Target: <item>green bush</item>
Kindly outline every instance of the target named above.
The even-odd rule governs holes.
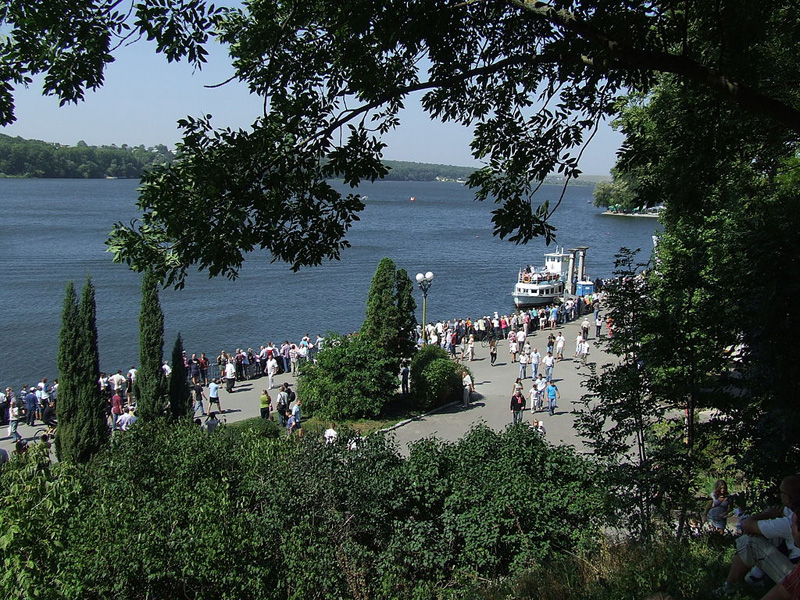
[[[563,548],[571,552],[587,549],[597,534],[600,492],[592,483],[594,465],[571,449],[551,447],[522,427],[501,434],[479,426],[457,444],[426,440],[413,445],[408,460],[382,435],[370,435],[354,450],[349,448],[349,434],[343,430],[338,444],[327,446],[312,437],[275,439],[254,428],[223,427],[211,436],[187,421],[172,425],[156,420],[114,437],[111,447],[87,465],[51,465],[40,458],[15,459],[0,472],[0,516],[5,564],[0,594],[4,598],[124,598],[253,599],[358,598],[397,599],[458,597],[464,582],[503,577],[529,567],[532,561],[553,559]]]
[[[428,410],[460,399],[462,392],[462,375],[466,368],[450,359],[446,351],[437,346],[428,345],[421,348],[413,358],[410,366],[412,395],[415,405],[422,410]]]
[[[359,336],[350,338],[330,334],[326,339],[324,349],[316,355],[316,363],[308,362],[301,366],[297,393],[303,401],[304,412],[322,419],[341,420],[376,417],[396,395],[400,379],[395,367],[396,360],[378,347],[373,341]]]

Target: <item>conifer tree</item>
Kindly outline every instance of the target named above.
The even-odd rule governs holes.
[[[384,257],[380,261],[372,280],[367,298],[365,319],[361,331],[361,335],[372,341],[380,348],[397,357],[398,317],[398,311],[396,301],[396,271],[395,264],[389,257]]]
[[[416,324],[414,313],[416,306],[412,296],[413,285],[405,270],[397,270],[393,261],[385,256],[380,262],[373,277],[367,300],[365,320],[360,334],[374,342],[399,363],[400,359],[411,355],[413,348],[411,334]]]
[[[396,275],[396,284],[398,319],[398,348],[400,358],[408,358],[413,355],[416,342],[416,328],[417,324],[416,315],[416,303],[413,296],[414,285],[407,273],[405,269],[398,269]]]
[[[107,443],[109,434],[106,410],[106,404],[98,384],[100,375],[99,366],[99,358],[98,337],[96,321],[96,311],[95,288],[89,276],[83,288],[79,313],[81,332],[83,339],[83,362],[80,383],[80,405],[84,423],[85,436],[79,457],[80,462],[86,461]]]
[[[172,372],[170,376],[169,385],[170,413],[175,420],[188,416],[191,412],[191,404],[190,393],[187,382],[188,373],[184,361],[183,356],[184,348],[181,334],[179,333],[175,342],[172,354]]]
[[[97,339],[95,291],[91,278],[87,277],[79,306],[72,283],[68,284],[63,309],[58,361],[60,381],[58,403],[59,425],[57,433],[56,448],[59,460],[75,462],[86,462],[106,444],[108,435],[105,401],[98,386],[99,374],[99,357]]]
[[[77,299],[73,282],[69,281],[67,285],[63,305],[57,363],[59,375],[58,409],[59,424],[55,441],[56,453],[59,460],[63,461],[74,454],[76,423],[78,417],[77,404],[77,382],[79,378],[77,372],[77,357],[80,351],[79,316]]]
[[[164,336],[164,318],[159,298],[158,279],[151,271],[147,271],[143,277],[141,306],[139,320],[139,366],[137,377],[139,392],[137,399],[137,412],[140,419],[151,420],[162,414],[167,393],[166,377],[162,367]]]

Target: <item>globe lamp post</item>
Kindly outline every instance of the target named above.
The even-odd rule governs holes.
[[[426,327],[427,323],[427,297],[428,293],[435,275],[429,271],[426,273],[417,273],[415,277],[419,287],[422,291],[423,297],[423,340],[426,345],[427,343],[427,331]]]

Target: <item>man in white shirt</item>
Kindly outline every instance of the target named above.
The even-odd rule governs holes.
[[[274,354],[272,354],[268,360],[266,368],[268,379],[268,389],[273,389],[274,385],[274,378],[278,371],[278,364]]]
[[[474,387],[473,382],[469,373],[465,371],[462,378],[463,393],[462,404],[463,408],[468,408],[471,393],[474,391]]]
[[[122,374],[121,370],[119,370],[108,379],[112,387],[112,392],[118,393],[122,396],[124,396],[125,387],[126,379]]]
[[[555,362],[555,358],[553,357],[551,352],[547,352],[547,355],[542,359],[542,363],[545,369],[545,378],[547,382],[551,381],[553,377],[554,366]]]
[[[712,593],[717,597],[733,596],[737,593],[736,588],[754,566],[759,567],[774,582],[779,582],[794,569],[795,564],[800,558],[800,549],[795,545],[792,533],[792,525],[793,513],[788,507],[796,504],[800,499],[800,475],[791,475],[783,479],[780,485],[780,498],[783,506],[769,509],[745,519],[742,523],[743,534],[737,540],[737,548],[725,584]],[[777,546],[786,543],[787,554],[782,553]]]
[[[532,352],[530,356],[531,372],[531,376],[532,380],[536,379],[539,373],[539,367],[541,360],[541,354],[539,353],[537,348],[533,348]]]
[[[232,394],[236,378],[236,370],[235,363],[230,359],[225,366],[226,391]]]

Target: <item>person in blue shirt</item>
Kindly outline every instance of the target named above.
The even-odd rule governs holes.
[[[557,400],[560,400],[560,393],[557,387],[553,381],[550,381],[547,386],[545,392],[547,396],[548,400],[548,411],[551,417],[554,415],[555,408],[557,407]]]

